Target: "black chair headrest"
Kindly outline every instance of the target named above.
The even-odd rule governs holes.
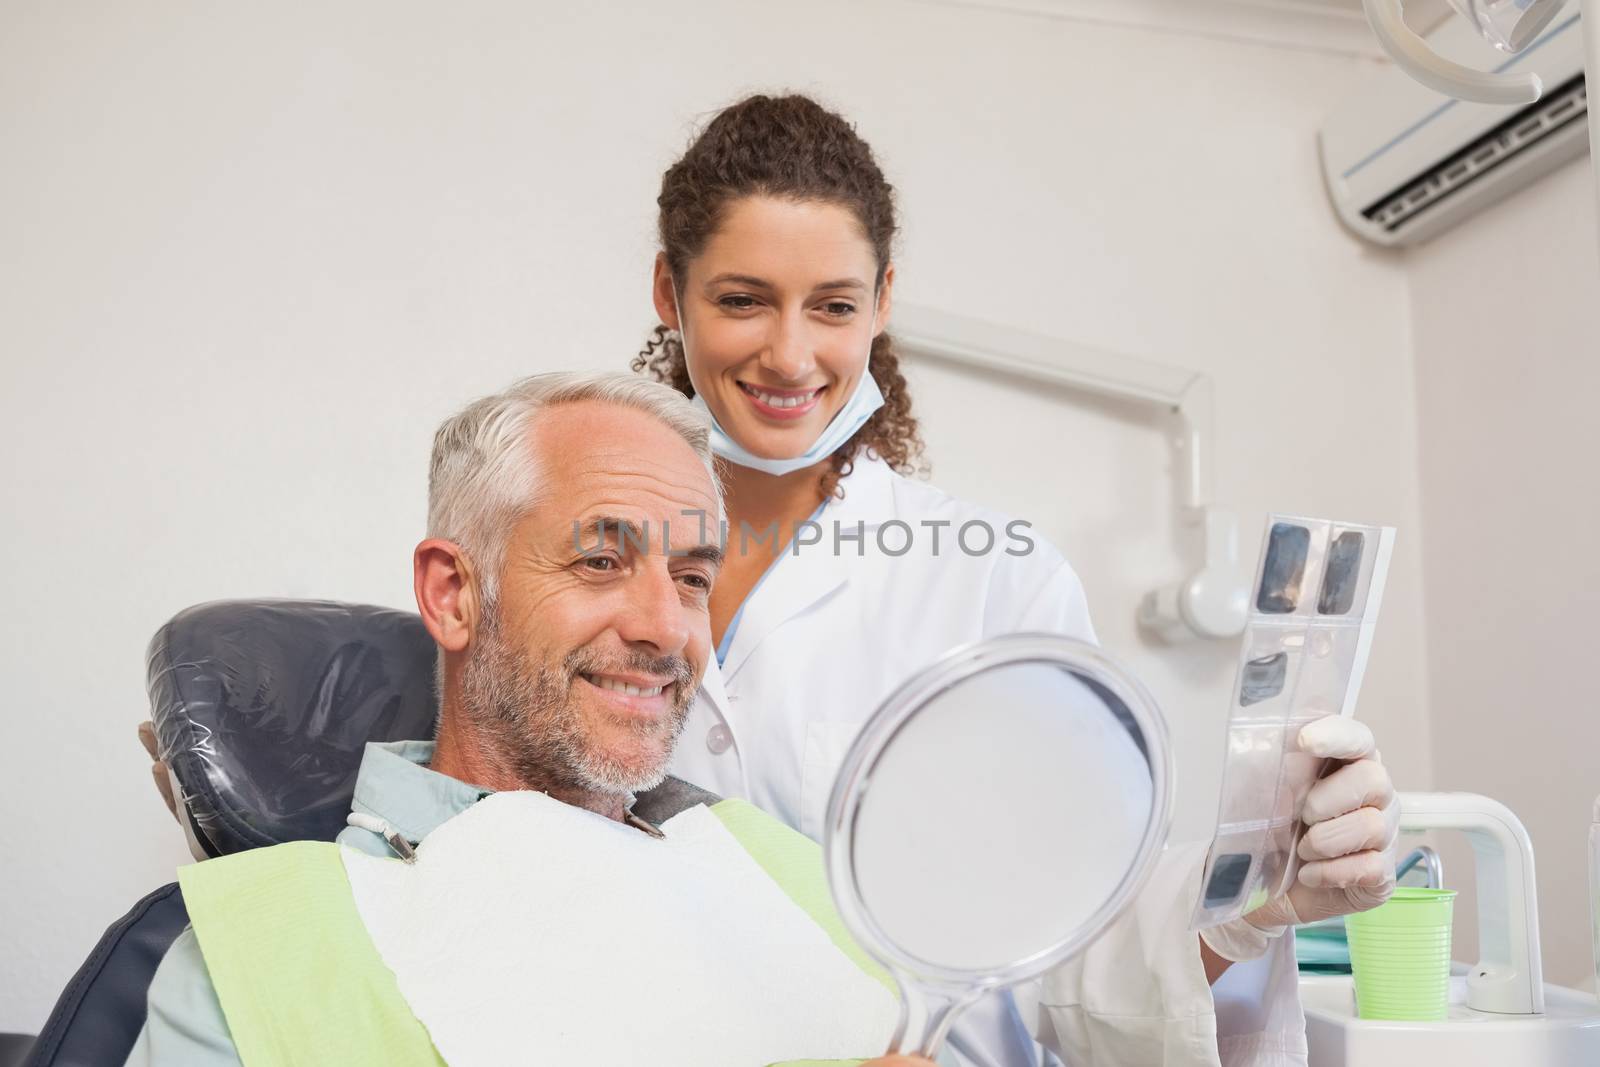
[[[437,649],[417,615],[390,609],[323,601],[255,600],[211,602],[183,610],[155,634],[148,651],[148,689],[161,756],[176,775],[202,848],[215,856],[293,840],[332,840],[344,826],[366,742],[433,738],[435,723],[434,667]]]

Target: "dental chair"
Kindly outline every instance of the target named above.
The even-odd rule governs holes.
[[[370,741],[430,739],[435,725],[434,644],[416,615],[389,609],[321,601],[257,600],[210,602],[182,611],[158,631],[149,645],[147,681],[158,751],[171,776],[179,821],[197,858],[213,857],[294,840],[332,840],[345,826],[364,745]],[[176,882],[157,888],[109,928],[65,989],[31,1051],[30,1067],[103,1067],[123,1064],[145,1020],[147,987],[161,958],[189,920]],[[692,805],[718,798],[674,778],[638,797],[633,811],[657,824]]]

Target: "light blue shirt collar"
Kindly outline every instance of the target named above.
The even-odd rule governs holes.
[[[428,769],[436,747],[432,741],[370,742],[366,744],[355,787],[352,810],[381,819],[410,842],[419,842],[438,826],[469,808],[492,792]],[[392,850],[377,833],[349,826],[337,838],[339,843],[374,855],[389,856]]]

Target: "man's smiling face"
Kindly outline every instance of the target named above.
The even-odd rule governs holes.
[[[533,509],[511,529],[494,604],[488,604],[469,648],[462,681],[463,706],[527,780],[608,792],[637,792],[660,782],[710,654],[709,593],[719,565],[717,500],[709,472],[690,446],[669,427],[643,412],[599,401],[561,405],[542,413],[532,438],[539,487]]]

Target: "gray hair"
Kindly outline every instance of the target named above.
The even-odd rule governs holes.
[[[667,385],[626,373],[555,372],[525,377],[499,393],[475,401],[444,422],[435,433],[429,473],[428,536],[450,540],[461,546],[479,570],[482,594],[489,603],[495,599],[509,528],[537,504],[540,474],[529,441],[537,416],[546,408],[585,401],[612,403],[654,416],[682,437],[700,458],[712,481],[719,529],[723,511],[722,489],[711,448],[709,419],[683,395]]]

